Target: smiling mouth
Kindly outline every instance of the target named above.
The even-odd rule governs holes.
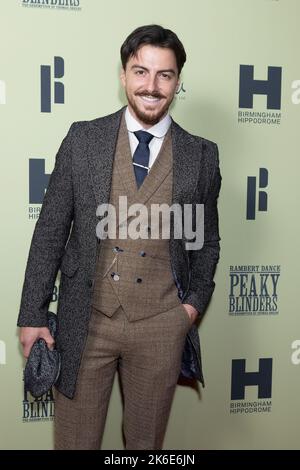
[[[144,102],[149,103],[157,103],[162,99],[159,97],[155,97],[147,95],[139,95],[139,96]]]

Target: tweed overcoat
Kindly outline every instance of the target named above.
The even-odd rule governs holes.
[[[114,155],[123,108],[112,114],[89,121],[76,122],[72,124],[57,153],[55,163],[44,198],[39,218],[35,227],[28,256],[17,325],[38,327],[47,326],[47,313],[58,271],[61,270],[61,277],[57,310],[58,318],[58,335],[56,341],[57,348],[61,351],[62,365],[60,377],[56,387],[70,399],[74,396],[78,371],[88,331],[97,255],[97,243],[101,243],[96,234],[97,219],[96,210],[98,205],[109,202]],[[221,183],[217,145],[211,141],[191,134],[183,129],[172,119],[171,128],[173,159],[173,178],[172,203],[183,204],[204,204],[204,243],[202,248],[197,250],[186,250],[184,237],[180,239],[173,236],[172,223],[169,244],[172,272],[181,301],[192,305],[199,311],[199,317],[203,316],[215,286],[213,279],[219,256],[219,231],[217,201]],[[197,379],[204,385],[198,328],[194,322],[187,334],[182,359],[181,374],[185,377]]]

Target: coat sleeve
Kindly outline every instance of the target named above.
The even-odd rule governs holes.
[[[219,254],[220,248],[219,243],[220,239],[219,232],[219,227],[217,201],[221,185],[222,178],[220,173],[218,148],[215,143],[211,143],[211,153],[210,157],[214,162],[208,195],[204,204],[204,244],[200,250],[189,250],[190,280],[189,289],[184,299],[183,303],[191,304],[196,308],[200,316],[203,315],[213,293],[215,286],[213,279],[215,271],[219,258]]]
[[[18,326],[28,326],[41,327],[47,325],[47,313],[60,263],[69,234],[73,217],[73,195],[72,172],[72,137],[75,126],[74,122],[63,140],[56,155],[55,166],[49,180],[39,217],[36,223],[30,247],[25,274],[17,323]]]

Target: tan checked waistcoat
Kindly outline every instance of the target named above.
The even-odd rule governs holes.
[[[151,239],[151,233],[155,229],[154,220],[151,216],[151,204],[172,204],[172,146],[170,129],[165,137],[159,153],[148,174],[139,188],[137,187],[125,118],[123,113],[117,141],[113,170],[109,203],[115,207],[116,217],[116,239],[110,238],[102,239],[98,245],[98,252],[95,281],[92,302],[92,306],[111,317],[117,309],[121,305],[129,321],[136,320],[149,317],[172,308],[180,303],[177,289],[172,274],[169,251],[169,238],[162,238],[163,230],[167,227],[168,216],[165,220],[159,217],[159,238]],[[127,210],[133,203],[139,203],[147,206],[148,218],[143,218],[139,230],[143,227],[149,238],[140,238],[134,239],[129,236],[125,239],[120,238],[119,227],[127,223],[127,230],[132,222],[139,216],[140,212],[136,212],[132,216],[119,218],[119,196],[127,196]]]

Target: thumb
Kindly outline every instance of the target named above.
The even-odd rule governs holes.
[[[41,336],[45,341],[47,345],[47,347],[51,350],[55,349],[54,348],[54,344],[55,344],[54,338],[51,335],[49,331],[47,332],[46,332]]]

